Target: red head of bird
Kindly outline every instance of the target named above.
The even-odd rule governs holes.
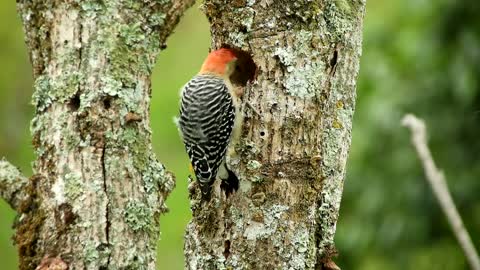
[[[226,48],[222,48],[217,50],[210,52],[203,64],[200,71],[200,74],[213,74],[218,75],[223,77],[226,76],[228,77],[233,71],[231,65],[237,58],[234,51]]]

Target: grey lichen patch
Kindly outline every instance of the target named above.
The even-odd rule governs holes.
[[[159,197],[161,192],[168,194],[173,188],[175,184],[173,176],[167,172],[165,168],[156,158],[152,148],[148,142],[149,134],[146,134],[133,126],[127,126],[122,129],[120,129],[115,132],[110,131],[106,133],[107,143],[107,148],[117,149],[121,149],[128,152],[131,158],[125,161],[121,161],[117,159],[110,158],[106,159],[108,163],[107,168],[115,169],[123,163],[130,170],[136,170],[140,173],[143,184],[143,188],[146,193],[146,197],[148,205],[157,205],[163,202]],[[153,214],[157,214],[159,208],[161,212],[166,210],[166,206],[163,204],[157,208],[152,208]]]
[[[136,47],[140,47],[144,46],[144,42],[146,38],[145,32],[142,30],[140,22],[135,23],[130,25],[128,24],[122,24],[120,27],[120,31],[119,35],[124,41],[127,46]]]
[[[257,184],[263,183],[265,180],[265,178],[259,175],[254,175],[249,178],[250,182]]]
[[[143,90],[145,86],[143,82],[138,80],[132,76],[125,76],[117,79],[117,74],[112,76],[107,76],[101,79],[103,87],[102,88],[103,93],[104,93],[111,97],[115,97],[123,105],[120,109],[122,114],[125,115],[129,112],[133,112],[137,114],[142,115],[142,102],[145,98],[149,100],[149,97],[145,97]]]
[[[322,60],[318,51],[312,49],[312,44],[313,34],[311,31],[301,30],[291,34],[296,37],[292,44],[289,44],[284,47],[278,47],[272,55],[278,57],[286,72],[286,77],[283,84],[287,93],[294,96],[302,98],[313,98],[320,90],[325,76],[323,76],[325,69],[325,64]]]
[[[338,0],[333,1],[328,1],[325,6],[324,10],[326,27],[326,34],[333,43],[341,43],[350,47],[361,45],[361,35],[349,35],[357,31],[359,22],[362,18],[358,18],[358,14],[363,12],[358,12],[364,8],[364,1]]]
[[[251,170],[255,170],[259,169],[262,165],[259,161],[255,160],[252,160],[248,161],[247,165],[247,169]]]
[[[250,181],[241,181],[240,185],[239,190],[244,193],[250,192],[250,191],[252,187],[252,182]]]
[[[44,121],[48,120],[48,115],[43,114],[39,114],[34,117],[31,121],[30,126],[30,131],[33,136],[33,144],[35,148],[34,150],[36,155],[40,157],[41,157],[45,154],[46,150],[43,144],[44,144],[44,134],[46,131],[43,125],[45,124]]]
[[[148,139],[147,135],[142,132],[138,129],[131,126],[126,127],[113,132],[109,132],[106,134],[107,142],[110,148],[117,149],[123,149],[129,151],[131,155],[133,163],[136,169],[142,171],[148,166],[149,158],[148,152],[149,146],[147,141]]]
[[[99,252],[93,242],[88,242],[84,245],[86,245],[84,249],[84,257],[86,261],[87,262],[89,263],[94,262],[98,260],[100,256]]]
[[[320,255],[323,256],[328,256],[329,252],[330,254],[334,248],[334,238],[336,227],[331,225],[336,223],[338,219],[338,214],[343,186],[340,188],[336,186],[338,184],[334,184],[335,180],[331,180],[330,186],[325,188],[325,191],[322,191],[321,196],[321,204],[318,210],[319,214],[319,218],[318,222],[320,227],[319,230],[321,233],[321,242],[320,240],[317,247]],[[336,197],[340,195],[340,198]]]
[[[80,81],[84,80],[83,79],[83,75],[78,72],[72,72],[67,74],[63,74],[60,76],[61,78],[50,79],[48,75],[42,75],[37,78],[34,85],[35,91],[32,98],[33,106],[34,104],[38,111],[43,111],[50,106],[53,102],[57,101],[61,102],[65,102],[69,100],[74,96],[78,89]]]
[[[165,212],[168,210],[163,198],[159,198],[159,192],[165,194],[169,194],[173,189],[175,185],[175,180],[174,176],[170,172],[166,171],[165,167],[159,162],[154,155],[152,150],[150,148],[149,160],[148,165],[142,172],[142,179],[144,184],[144,188],[147,194],[147,200],[149,205],[158,205],[161,203],[159,209],[161,212]]]
[[[152,154],[148,163],[148,167],[144,171],[142,177],[144,184],[145,189],[147,193],[151,193],[154,191],[158,191],[158,187],[162,186],[163,187],[170,191],[174,187],[168,181],[164,181],[168,178],[166,175],[165,167],[160,163],[156,159]]]
[[[96,12],[101,10],[103,7],[100,1],[88,0],[87,1],[81,0],[73,0],[77,3],[80,4],[81,9],[86,12],[87,12],[87,17],[95,17],[97,13]]]
[[[304,253],[308,251],[309,239],[309,234],[307,229],[303,226],[301,228],[296,230],[292,240],[292,244],[294,245],[296,250],[300,253]]]
[[[258,240],[270,237],[273,233],[277,231],[279,226],[285,226],[282,221],[281,216],[284,213],[289,209],[289,206],[283,205],[273,205],[270,207],[265,207],[263,213],[264,219],[264,223],[254,222],[250,223],[246,228],[244,232],[244,237],[250,240]]]
[[[305,2],[297,1],[288,1],[290,2],[285,4],[285,11],[286,15],[296,18],[300,19],[302,23],[309,25],[315,24],[321,14],[321,7],[318,1],[309,1]],[[299,25],[297,22],[295,25]]]
[[[98,264],[98,262],[107,262],[109,257],[111,253],[111,249],[107,246],[104,244],[96,242],[90,240],[85,243],[84,244],[84,250],[83,248],[85,262],[87,263],[86,269],[87,268],[89,268],[95,265],[96,267]]]
[[[84,191],[84,187],[82,177],[79,173],[71,172],[69,172],[64,175],[65,189],[65,194],[67,198],[71,201],[73,201],[80,197],[83,193]]]
[[[306,269],[313,269],[316,262],[315,250],[313,238],[309,228],[303,224],[297,224],[297,228],[292,232],[291,236],[290,243],[293,247],[292,257],[289,263],[291,269],[299,269],[297,270]],[[308,220],[304,223],[314,223],[314,220]]]
[[[103,85],[102,89],[104,93],[110,96],[118,96],[122,89],[122,82],[115,79],[111,77],[108,76],[106,77],[101,78],[102,84]]]
[[[324,173],[323,177],[330,177],[326,172],[337,171],[338,167],[337,165],[339,156],[346,158],[347,151],[343,150],[347,141],[349,146],[352,127],[352,121],[354,105],[352,102],[345,102],[344,99],[350,100],[354,100],[355,94],[346,92],[347,87],[343,88],[339,88],[336,82],[333,82],[332,85],[329,100],[330,108],[330,116],[325,119],[323,127],[324,129],[322,142],[323,154],[322,160],[323,164],[328,169],[323,169]]]
[[[248,157],[253,156],[258,153],[259,153],[260,149],[259,148],[256,144],[255,142],[247,140],[241,140],[240,144],[238,145],[236,145],[235,151],[238,153],[242,153],[242,155],[244,155]]]
[[[34,86],[35,90],[32,97],[32,104],[36,107],[38,111],[42,111],[52,104],[53,100],[51,96],[51,90],[52,86],[50,84],[50,79],[46,76],[42,75],[37,77],[34,83]]]
[[[51,155],[52,150],[54,150],[54,145],[59,143],[61,139],[65,139],[67,143],[75,144],[74,140],[71,135],[65,138],[67,123],[68,113],[66,113],[66,107],[61,107],[57,106],[49,113],[39,113],[31,120],[30,131],[33,136],[33,144],[35,148],[35,153],[40,157],[47,159],[52,158],[52,156],[44,156],[46,153]],[[67,147],[72,146],[68,144]]]
[[[351,1],[347,0],[335,0],[335,5],[339,10],[342,13],[347,15],[351,15],[352,11],[351,3],[348,3]]]
[[[229,37],[229,43],[237,47],[241,48],[247,43],[245,43],[248,36],[246,34],[239,32],[231,32],[233,33],[229,33],[228,39]]]
[[[254,21],[255,14],[255,10],[254,9],[250,7],[247,7],[242,11],[243,17],[239,19],[241,19],[241,24],[246,28],[242,31],[246,32],[250,32],[252,29]]]
[[[165,22],[166,14],[162,13],[155,13],[148,18],[150,23],[152,26],[156,26],[158,27],[163,26]],[[164,1],[167,2],[169,1]]]
[[[342,101],[342,90],[337,87],[334,83],[329,102],[331,105],[330,117],[324,121],[322,141],[322,176],[325,180],[323,184],[320,200],[319,215],[319,225],[322,238],[318,245],[318,248],[320,256],[327,256],[334,252],[334,243],[335,227],[330,224],[335,224],[338,218],[338,214],[343,188],[344,170],[348,152],[347,148],[350,144],[351,132],[351,120],[353,116],[353,104]]]
[[[131,198],[128,202],[124,211],[124,216],[126,224],[135,232],[139,231],[143,231],[148,232],[156,230],[156,223],[154,217],[154,212],[151,207],[140,201]]]
[[[81,143],[82,141],[80,137],[76,132],[71,132],[73,131],[66,128],[64,130],[63,128],[61,132],[65,141],[66,147],[68,150],[72,150],[77,148]]]

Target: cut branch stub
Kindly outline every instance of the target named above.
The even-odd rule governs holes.
[[[27,196],[25,192],[25,188],[28,183],[28,179],[24,176],[21,173],[17,168],[8,162],[4,159],[0,159],[0,198],[2,198],[15,210],[17,210],[22,200]]]

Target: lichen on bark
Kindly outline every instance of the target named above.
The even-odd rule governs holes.
[[[227,157],[228,164],[240,181],[239,190],[227,197],[217,185],[215,195],[210,203],[206,204],[198,202],[198,192],[191,193],[193,217],[186,230],[185,251],[187,269],[321,269],[336,253],[334,238],[344,180],[346,161],[350,144],[352,123],[356,95],[355,90],[361,52],[362,26],[365,4],[363,0],[311,1],[273,1],[263,0],[233,1],[229,6],[218,0],[206,0],[203,8],[211,24],[212,48],[231,46],[249,53],[258,67],[255,81],[246,85],[242,108],[244,118],[243,131],[239,142],[234,147],[234,154]]]

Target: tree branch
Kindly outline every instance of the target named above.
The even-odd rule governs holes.
[[[4,199],[13,209],[17,209],[20,202],[24,196],[24,188],[28,182],[28,178],[24,177],[18,169],[14,166],[4,159],[0,160],[0,197]]]
[[[423,165],[426,177],[455,235],[459,243],[465,254],[472,270],[480,270],[480,260],[470,237],[457,210],[447,186],[444,174],[437,168],[431,155],[431,153],[427,145],[426,133],[426,129],[424,121],[408,113],[402,120],[402,124],[411,130],[412,136],[412,142]]]

